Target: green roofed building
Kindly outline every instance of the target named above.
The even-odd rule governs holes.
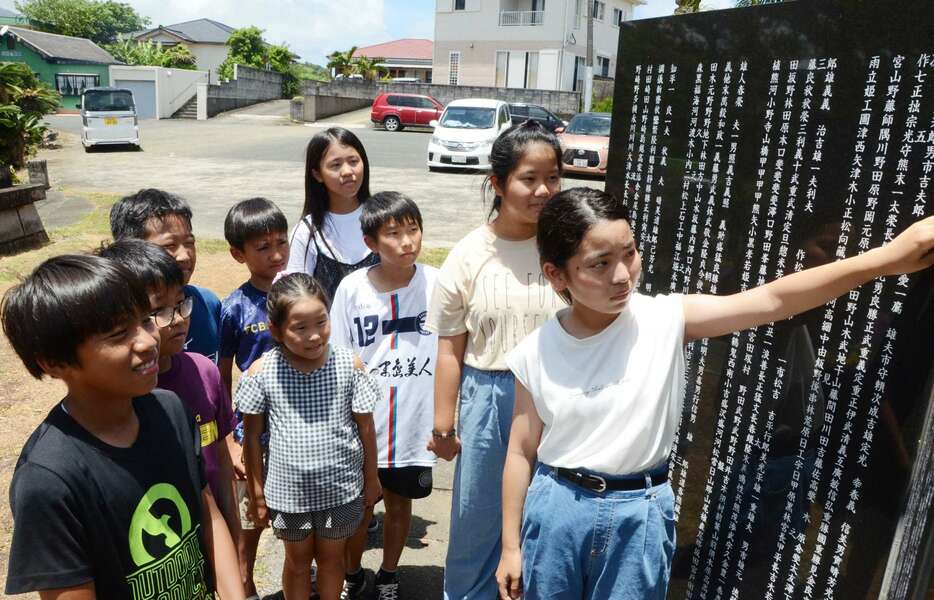
[[[93,42],[87,39],[42,32],[13,26],[0,26],[0,61],[25,63],[45,82],[62,94],[62,107],[74,111],[83,88],[109,85],[109,65],[120,64],[113,56]]]

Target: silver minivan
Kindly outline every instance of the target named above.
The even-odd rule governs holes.
[[[140,148],[140,140],[138,119],[132,91],[124,88],[102,87],[91,87],[83,90],[80,103],[76,106],[80,109],[82,121],[81,140],[86,152],[93,146],[102,145],[128,144]]]

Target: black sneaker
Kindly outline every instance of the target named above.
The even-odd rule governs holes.
[[[365,570],[361,569],[359,576],[352,579],[345,578],[343,589],[341,593],[340,600],[357,600],[365,597],[370,592]]]
[[[373,533],[378,531],[380,523],[378,518],[374,515],[371,520],[368,524],[367,529],[368,533]]]
[[[399,583],[397,573],[390,573],[380,570],[376,577],[376,588],[378,600],[399,600]]]

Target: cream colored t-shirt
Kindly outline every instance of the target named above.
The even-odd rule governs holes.
[[[451,251],[441,268],[437,278],[428,313],[427,328],[441,336],[453,336],[468,332],[464,363],[472,367],[483,370],[507,370],[505,356],[525,337],[552,317],[564,304],[542,274],[535,239],[520,241],[508,241],[497,237],[489,226],[484,225],[469,233]]]

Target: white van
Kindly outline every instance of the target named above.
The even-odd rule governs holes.
[[[100,87],[89,87],[82,92],[81,101],[78,105],[82,119],[81,140],[86,151],[97,145],[129,144],[139,148],[140,140],[138,120],[132,91],[124,88]]]
[[[434,127],[434,132],[428,145],[427,162],[429,169],[448,168],[489,169],[491,148],[498,135],[512,124],[508,104],[500,100],[486,99],[462,99],[448,103],[439,121],[431,121],[430,126]]]

